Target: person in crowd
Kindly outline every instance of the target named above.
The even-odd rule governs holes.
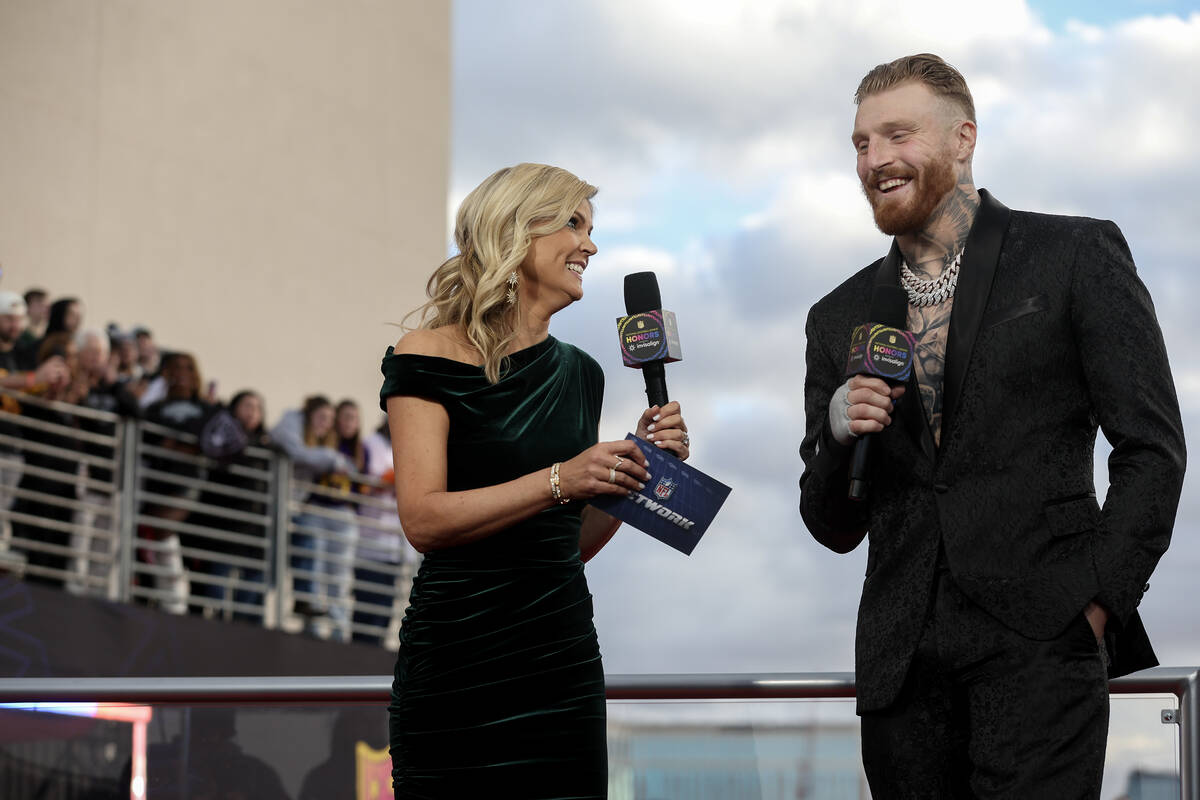
[[[49,317],[48,293],[42,288],[30,288],[24,293],[23,300],[26,310],[26,325],[15,343],[14,350],[21,369],[32,369],[35,365],[38,344],[45,335]]]
[[[353,516],[354,526],[348,535],[336,542],[332,542],[325,565],[329,576],[327,592],[334,599],[330,604],[331,614],[339,629],[339,637],[344,641],[352,638],[352,613],[356,547],[359,535],[358,517],[360,510],[353,497],[370,490],[353,479],[344,481],[333,478],[325,482],[330,489],[336,489],[340,496],[317,495],[314,499],[331,510],[336,509]],[[338,449],[351,463],[352,472],[362,476],[369,471],[368,452],[363,444],[361,433],[361,416],[358,404],[350,399],[344,399],[335,406],[334,427]]]
[[[320,634],[327,622],[332,624],[334,637],[348,638],[347,597],[334,597],[330,603],[328,577],[343,567],[333,560],[344,561],[354,542],[357,527],[353,510],[346,507],[350,484],[349,475],[356,465],[338,448],[334,406],[322,394],[306,398],[302,410],[287,411],[270,433],[271,440],[289,456],[293,464],[293,486],[306,509],[293,519],[291,566],[293,570],[293,611],[307,619],[308,632]]]
[[[158,347],[151,331],[143,326],[136,326],[133,331],[137,352],[137,361],[142,389],[139,396],[139,403],[143,409],[157,402],[166,396],[167,389],[165,379],[162,373],[170,353],[163,354]]]
[[[32,341],[40,340],[45,335],[49,317],[49,294],[44,288],[33,287],[24,291],[23,298],[27,311],[27,328],[22,334],[22,338],[28,337]]]
[[[0,367],[8,376],[22,370],[16,360],[15,350],[27,331],[27,306],[21,296],[16,293],[8,291],[0,291]]]
[[[583,297],[584,273],[597,249],[591,237],[595,188],[556,166],[523,164],[495,172],[467,196],[458,211],[454,238],[459,252],[433,272],[419,330],[410,331],[384,356],[381,397],[391,426],[399,514],[406,537],[424,556],[402,624],[390,712],[394,789],[397,797],[461,798],[514,794],[526,797],[607,797],[607,752],[604,678],[583,565],[615,534],[620,522],[586,503],[592,497],[625,495],[652,480],[643,451],[631,440],[597,442],[604,373],[590,356],[549,334],[550,316]],[[682,458],[689,456],[689,441],[678,403],[646,409],[636,422],[637,435]]]
[[[1113,222],[1010,210],[974,183],[972,164],[977,132],[973,100],[961,73],[935,54],[917,54],[874,67],[859,84],[852,136],[860,182],[879,229],[894,239],[887,255],[855,273],[814,305],[808,315],[801,515],[814,538],[840,554],[869,541],[856,638],[856,687],[865,771],[875,798],[1099,798],[1107,740],[1110,677],[1158,663],[1136,610],[1155,565],[1168,546],[1183,481],[1186,445],[1168,359],[1149,293],[1138,278],[1128,246]],[[896,386],[872,375],[844,375],[852,331],[872,318],[875,297],[897,296],[899,322],[913,338],[887,333],[887,345],[913,353],[911,377]],[[1096,498],[1094,448],[1098,426],[1113,445],[1104,504]],[[852,445],[873,434],[863,496],[850,497]]]
[[[65,333],[73,337],[81,327],[84,317],[84,305],[78,298],[66,297],[55,301],[50,305],[44,339],[52,334]]]
[[[70,503],[76,498],[78,475],[78,437],[61,432],[61,428],[75,429],[75,417],[62,409],[39,402],[23,402],[21,416],[36,424],[21,427],[21,438],[38,448],[24,448],[24,467],[17,486],[18,496],[11,509],[15,518],[11,524],[13,549],[24,549],[26,556],[26,580],[60,586],[65,582],[70,533],[61,527],[41,524],[33,519],[54,523],[69,524],[74,519]],[[78,369],[74,337],[64,332],[48,334],[39,345],[38,368],[56,359],[66,371],[65,379],[32,388],[39,391],[39,399],[57,404],[70,402],[73,389],[72,374]],[[47,428],[35,423],[49,424],[59,429]],[[21,495],[22,490],[31,494]]]
[[[208,538],[206,546],[214,551],[214,558],[197,562],[192,569],[224,579],[233,576],[242,584],[254,584],[257,588],[238,586],[231,594],[235,607],[231,616],[236,620],[262,623],[264,590],[272,551],[269,540],[270,523],[223,516],[217,511],[194,515],[191,521],[197,525],[216,529],[242,537],[241,543]],[[269,460],[244,451],[209,470],[208,482],[257,496],[253,499],[212,489],[204,491],[200,497],[200,504],[244,515],[266,516],[269,509],[266,501],[269,484],[265,479],[246,474],[247,468],[264,474],[270,467]],[[270,444],[265,428],[265,405],[260,393],[242,389],[231,398],[226,409],[245,435],[246,447],[264,448]],[[228,593],[224,585],[197,582],[194,593],[222,601]],[[253,565],[239,562],[236,567],[220,555],[257,562]]]
[[[17,293],[0,291],[0,385],[14,389],[25,388],[25,376],[17,360],[15,349],[26,323],[26,303]],[[15,441],[20,438],[21,430],[15,423],[0,419],[0,435],[12,441],[0,441],[0,551],[6,549],[11,535],[10,523],[7,515],[13,500],[13,492],[21,476],[22,458]],[[6,394],[0,394],[0,410],[10,414],[20,414],[20,406],[15,398]]]
[[[55,391],[67,385],[70,379],[69,371],[62,357],[52,356],[39,366],[33,358],[35,369],[26,369],[27,363],[19,354],[18,345],[26,330],[26,306],[23,297],[12,292],[0,291],[0,386],[11,393],[0,394],[0,410],[11,415],[19,415],[22,410],[21,402],[12,392],[43,392],[50,388]],[[12,535],[11,523],[6,513],[11,509],[14,499],[13,491],[21,481],[23,460],[20,444],[25,429],[11,419],[0,419],[0,436],[8,439],[0,441],[0,550],[7,548]]]
[[[159,348],[151,330],[144,326],[139,325],[134,328],[132,332],[136,344],[137,354],[137,360],[143,376],[151,379],[156,377],[160,374],[163,364],[164,355]]]
[[[383,631],[389,626],[401,565],[416,560],[417,556],[400,531],[395,506],[393,458],[389,427],[385,417],[377,429],[362,442],[366,457],[366,474],[379,480],[382,485],[378,488],[362,487],[371,499],[359,504],[360,522],[354,592],[355,602],[353,640],[366,643],[381,644]]]
[[[191,437],[174,437],[149,430],[143,440],[147,445],[171,451],[172,455],[153,455],[146,458],[146,467],[161,473],[169,473],[170,478],[158,477],[146,479],[144,490],[158,496],[146,504],[144,514],[164,520],[165,525],[142,525],[139,530],[142,547],[141,554],[147,562],[159,568],[152,578],[160,607],[171,613],[186,613],[190,582],[183,565],[182,548],[195,541],[173,524],[184,523],[191,512],[190,505],[199,498],[199,489],[194,482],[207,477],[197,458],[199,451]],[[195,358],[187,352],[177,352],[164,359],[163,378],[167,393],[164,398],[144,409],[143,416],[147,422],[193,435],[198,433],[198,426],[209,412],[209,404],[201,394],[202,378]]]
[[[110,323],[106,330],[110,341],[110,360],[116,381],[127,384],[142,377],[142,370],[138,362],[138,357],[136,341],[131,332],[122,330],[116,323]]]
[[[82,506],[75,511],[74,520],[77,527],[71,535],[71,566],[66,588],[74,594],[89,593],[115,597],[116,562],[117,550],[113,534],[114,505],[118,477],[110,466],[87,463],[78,493]],[[109,336],[95,329],[82,329],[76,337],[78,367],[72,387],[72,401],[88,409],[125,417],[137,416],[137,402],[113,377],[109,357]],[[79,429],[84,433],[109,437],[116,436],[116,422],[81,414],[77,419]],[[115,444],[83,441],[81,447],[85,455],[115,461],[118,452]]]
[[[62,357],[52,355],[39,365],[35,351],[28,363],[19,354],[19,345],[26,331],[27,308],[23,299],[14,292],[0,291],[0,387],[7,389],[37,394],[50,390],[57,392],[65,388],[70,378],[70,373]],[[20,409],[15,400],[4,403],[4,408],[12,413],[19,413]]]

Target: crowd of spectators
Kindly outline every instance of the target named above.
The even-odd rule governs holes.
[[[172,613],[203,612],[209,601],[232,597],[235,618],[259,620],[265,591],[273,581],[269,568],[246,565],[263,560],[270,528],[266,520],[265,494],[267,461],[245,447],[274,448],[287,454],[294,465],[293,485],[304,510],[292,520],[291,553],[293,611],[312,632],[342,640],[379,641],[378,635],[352,630],[351,622],[387,627],[395,577],[385,566],[403,562],[407,547],[394,528],[381,522],[388,512],[362,500],[367,496],[387,496],[391,491],[355,477],[365,475],[390,483],[392,464],[386,422],[368,436],[362,433],[360,409],[351,399],[335,404],[323,395],[312,395],[268,430],[262,396],[252,390],[240,390],[226,402],[216,395],[215,382],[205,384],[195,355],[180,351],[161,351],[148,327],[125,329],[112,322],[103,330],[85,325],[86,307],[74,296],[51,300],[47,290],[33,287],[22,295],[0,290],[0,386],[11,391],[0,396],[4,411],[30,419],[29,426],[17,426],[11,416],[0,418],[0,510],[11,510],[13,520],[2,539],[33,541],[54,547],[26,550],[27,579],[52,583],[78,594],[105,587],[116,575],[101,562],[109,542],[95,532],[112,531],[111,496],[99,490],[117,479],[103,460],[113,458],[113,445],[96,436],[73,437],[69,431],[112,437],[116,425],[106,416],[71,414],[61,403],[147,421],[146,450],[137,562],[150,566],[140,578],[161,608]],[[198,550],[218,553],[231,559],[184,556]],[[49,447],[22,448],[16,438]],[[229,589],[231,576],[244,588]],[[28,396],[60,404],[28,402]]]

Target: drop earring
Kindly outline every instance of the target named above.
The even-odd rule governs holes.
[[[507,279],[508,287],[506,298],[508,304],[511,305],[515,304],[517,299],[516,288],[519,281],[519,277],[515,271],[512,271]]]

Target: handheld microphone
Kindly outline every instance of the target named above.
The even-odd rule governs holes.
[[[853,330],[846,372],[847,379],[856,375],[870,375],[881,378],[891,385],[903,383],[910,376],[916,338],[906,329],[908,304],[907,293],[898,286],[878,285],[872,294],[869,322],[860,325]],[[868,489],[867,468],[873,434],[864,434],[856,440],[849,468],[849,499],[861,501],[866,498]]]
[[[624,282],[626,316],[616,319],[623,362],[626,366],[642,369],[649,406],[662,406],[669,402],[665,378],[665,364],[682,359],[674,312],[663,310],[657,279],[653,271],[626,274]]]

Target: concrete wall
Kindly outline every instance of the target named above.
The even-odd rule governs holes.
[[[445,255],[450,113],[450,2],[428,0],[0,0],[0,287],[20,292],[35,284],[85,301],[87,326],[145,324],[164,347],[194,351],[206,380],[217,379],[223,399],[244,386],[263,391],[271,420],[313,391],[363,402],[365,425],[375,425],[380,356],[399,333],[389,326],[422,301],[424,280]]]

